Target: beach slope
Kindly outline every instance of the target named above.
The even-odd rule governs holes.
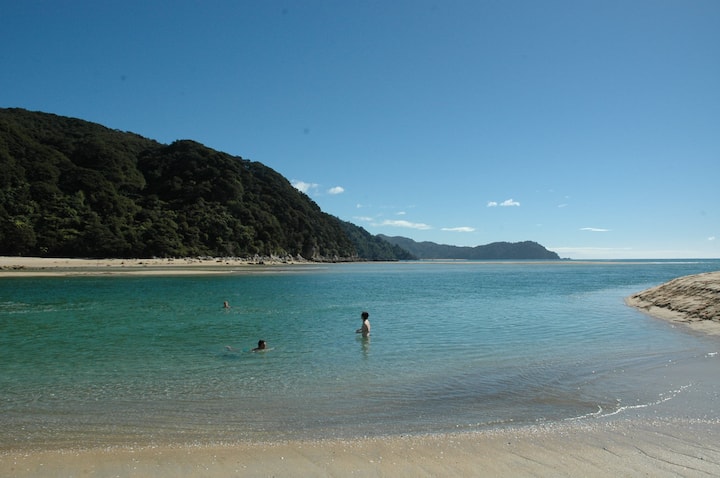
[[[696,330],[715,335],[720,335],[720,271],[680,277],[660,285],[632,295],[626,299],[626,303],[643,311],[655,317],[673,322],[684,324]]]
[[[338,476],[379,477],[489,476],[498,477],[566,477],[645,476],[664,477],[717,476],[720,471],[719,427],[712,421],[643,421],[585,424],[567,424],[462,434],[373,438],[346,441],[292,442],[269,444],[240,444],[225,446],[193,446],[71,450],[0,454],[0,475],[18,477],[92,476],[135,477],[153,476],[158,477],[196,476],[215,477],[242,476],[329,477]]]

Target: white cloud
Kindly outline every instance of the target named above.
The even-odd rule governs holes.
[[[463,226],[463,227],[444,228],[440,229],[443,231],[458,232],[474,232],[476,228]]]
[[[374,219],[372,217],[364,216],[355,216],[354,219],[363,222],[372,222]]]
[[[317,183],[311,183],[296,179],[292,179],[291,183],[293,187],[306,194],[318,194],[320,185]],[[340,186],[336,186],[327,190],[327,194],[336,195],[344,193],[344,188]]]
[[[610,230],[611,229],[600,228],[588,227],[584,227],[580,229],[581,231],[600,232],[609,232]]]
[[[402,216],[402,215],[406,215],[406,212],[404,211],[400,211],[395,214],[399,215]]]
[[[714,236],[710,236],[709,238],[708,236],[708,241],[715,241],[716,239],[716,237]]]
[[[291,182],[292,186],[304,193],[308,194],[310,190],[315,190],[320,186],[316,183],[309,183],[299,180],[292,179]]]
[[[386,220],[381,223],[377,226],[390,226],[407,228],[414,229],[425,230],[432,229],[432,227],[426,224],[420,223],[413,223],[408,221],[402,220]]]
[[[516,201],[511,198],[499,203],[495,201],[490,201],[487,203],[487,207],[498,207],[496,206],[505,207],[513,206],[520,207],[520,202]]]

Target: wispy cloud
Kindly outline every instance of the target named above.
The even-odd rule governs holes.
[[[426,224],[422,223],[415,223],[403,220],[386,220],[376,225],[381,226],[389,226],[407,228],[413,229],[424,230],[432,229],[432,227]]]
[[[366,216],[354,216],[354,219],[361,222],[370,222],[374,221],[374,218]]]
[[[499,203],[495,201],[490,201],[487,203],[487,207],[519,207],[521,203],[511,198],[506,200]]]
[[[603,228],[588,227],[584,227],[579,229],[582,231],[597,232],[608,232],[612,230]]]
[[[313,183],[295,179],[291,179],[291,183],[293,187],[306,194],[321,194],[319,190],[320,186],[318,183]],[[345,192],[344,188],[340,186],[336,186],[327,190],[326,193],[332,195],[336,195],[341,194]]]
[[[320,186],[316,183],[309,183],[304,181],[293,179],[291,182],[292,186],[302,192],[307,194],[311,191],[316,190]]]
[[[442,228],[441,229],[442,231],[459,232],[474,232],[475,228],[471,227],[463,226],[462,227]]]
[[[708,236],[708,241],[715,241],[716,239],[716,237],[714,236],[710,236],[709,238]]]

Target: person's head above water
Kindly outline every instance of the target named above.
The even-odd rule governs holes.
[[[263,340],[259,340],[258,343],[257,347],[252,349],[252,352],[267,350],[266,347],[266,342]]]
[[[361,314],[361,318],[364,320],[367,320],[369,317],[369,313],[365,311],[364,310]]]

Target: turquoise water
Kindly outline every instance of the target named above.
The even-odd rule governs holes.
[[[242,272],[208,276],[148,277],[99,276],[0,279],[0,448],[215,442],[296,438],[348,438],[371,435],[443,432],[576,419],[585,420],[649,411],[693,388],[706,398],[716,393],[717,383],[700,371],[715,365],[719,341],[675,328],[623,305],[624,296],[679,276],[720,269],[720,260],[683,261],[518,263],[443,263],[345,264],[261,267]],[[373,334],[368,340],[355,335],[363,309],[369,311]],[[270,351],[250,352],[260,338],[266,340]],[[233,308],[222,309],[226,299]]]

